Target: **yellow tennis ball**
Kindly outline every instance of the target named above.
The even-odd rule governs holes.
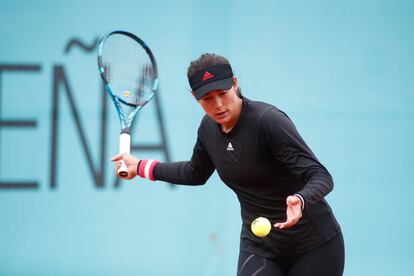
[[[253,221],[251,225],[251,229],[254,234],[259,237],[264,237],[268,235],[271,229],[271,225],[270,221],[266,218],[262,217],[258,217]]]
[[[130,92],[126,90],[125,92],[124,90],[124,95],[125,97],[129,97],[130,96]]]

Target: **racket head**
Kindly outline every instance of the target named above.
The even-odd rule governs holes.
[[[151,100],[158,88],[158,74],[157,63],[151,50],[145,42],[134,34],[125,31],[117,30],[109,33],[104,36],[99,43],[98,50],[98,69],[107,91],[113,100],[118,112],[122,127],[130,127],[133,118],[138,110]]]

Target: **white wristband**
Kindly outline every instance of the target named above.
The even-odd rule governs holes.
[[[305,206],[305,202],[303,198],[300,194],[294,194],[294,196],[296,196],[300,199],[302,204],[302,208],[301,209],[303,210]]]

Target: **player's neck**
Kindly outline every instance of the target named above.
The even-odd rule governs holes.
[[[223,133],[229,133],[237,124],[238,120],[239,120],[242,108],[242,99],[239,98],[237,102],[237,107],[232,117],[228,122],[221,124],[221,129]]]

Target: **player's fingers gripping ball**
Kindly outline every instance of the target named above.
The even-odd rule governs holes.
[[[253,221],[251,225],[251,229],[254,234],[259,237],[263,237],[267,236],[270,232],[271,228],[271,224],[269,220],[266,218],[262,217],[258,217]]]

